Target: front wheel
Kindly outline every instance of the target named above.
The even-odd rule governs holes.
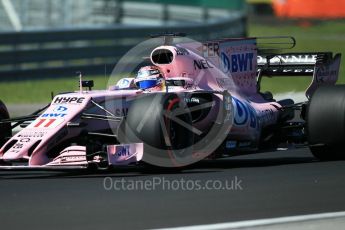
[[[194,140],[192,118],[191,114],[182,97],[172,93],[165,94],[158,93],[144,95],[137,98],[133,101],[130,107],[125,121],[124,132],[119,136],[121,142],[130,142],[128,143],[140,142],[144,142],[144,155],[143,160],[152,165],[163,167],[181,167],[187,165],[190,161]]]

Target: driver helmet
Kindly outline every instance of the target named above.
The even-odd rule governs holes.
[[[156,66],[147,66],[140,68],[135,79],[135,83],[138,88],[144,90],[156,89],[157,90],[162,90],[164,86],[164,82],[163,75],[160,69]]]

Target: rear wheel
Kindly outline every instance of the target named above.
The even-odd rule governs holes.
[[[308,141],[311,151],[315,157],[321,160],[338,160],[345,159],[344,145],[345,137],[345,85],[337,85],[335,86],[323,86],[316,90],[311,99],[307,109],[307,127]]]
[[[11,123],[9,122],[7,123],[0,123],[0,148],[5,143],[6,139],[12,135],[11,127]],[[7,109],[4,103],[0,100],[0,121],[4,120],[5,119],[9,119],[9,114]]]

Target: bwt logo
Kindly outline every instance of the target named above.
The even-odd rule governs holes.
[[[256,123],[258,123],[256,114],[253,108],[238,99],[233,97],[233,103],[235,108],[235,112],[234,123],[239,126],[247,125],[249,121],[249,127],[254,128],[255,128],[259,125]]]
[[[232,73],[236,72],[253,71],[253,62],[254,54],[252,53],[231,54],[230,59],[229,58],[223,51],[221,54],[221,59],[223,70],[225,73],[232,72]]]
[[[44,113],[46,114],[42,114],[41,117],[45,117],[46,118],[47,117],[52,118],[56,118],[61,117],[61,118],[66,116],[68,114],[62,113]]]
[[[63,112],[67,111],[67,107],[61,106],[56,107],[53,111],[56,112]]]

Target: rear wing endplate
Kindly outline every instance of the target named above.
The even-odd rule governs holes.
[[[332,52],[320,52],[316,53],[288,53],[269,55],[258,55],[258,86],[262,76],[274,77],[281,76],[313,76],[312,81],[307,90],[306,91],[306,95],[309,99],[313,93],[319,86],[324,85],[334,85],[338,78],[341,56],[341,54],[336,54],[334,58]]]

